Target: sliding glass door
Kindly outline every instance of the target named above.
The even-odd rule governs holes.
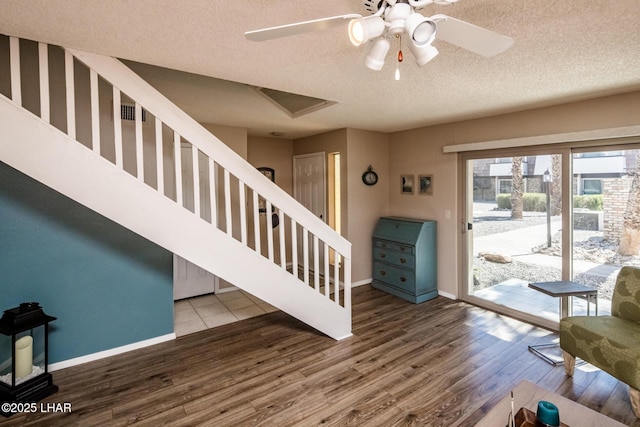
[[[572,226],[573,246],[572,254],[573,280],[591,287],[598,289],[598,314],[610,314],[611,297],[618,271],[624,265],[640,265],[640,206],[638,178],[638,158],[640,150],[635,149],[577,152],[572,153],[573,185],[573,222]],[[586,311],[585,302],[577,299],[574,303],[574,310]]]
[[[540,155],[526,155],[471,159],[467,161],[468,187],[468,214],[467,222],[470,268],[468,295],[502,307],[536,316],[551,318],[557,317],[558,301],[527,287],[530,282],[560,280],[562,276],[562,240],[560,231],[562,227],[562,179],[561,156],[558,152]]]
[[[484,154],[464,154],[466,196],[465,200],[466,285],[462,292],[463,298],[475,303],[551,327],[559,321],[559,300],[528,287],[533,282],[571,280],[598,290],[598,314],[608,313],[614,284],[618,272],[623,265],[640,265],[640,182],[638,170],[640,152],[638,145],[622,146],[577,148],[565,147],[553,150],[494,151],[491,158]],[[570,302],[569,312],[575,314],[595,314],[596,306],[579,297]]]

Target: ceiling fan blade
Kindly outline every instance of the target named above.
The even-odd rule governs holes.
[[[248,40],[255,41],[263,41],[300,34],[308,32],[324,30],[336,26],[341,25],[345,20],[350,19],[361,18],[362,16],[358,14],[343,15],[317,19],[313,20],[279,26],[245,32],[245,36]]]
[[[496,55],[508,49],[514,42],[512,38],[502,35],[461,20],[444,15],[439,14],[431,17],[432,20],[436,22],[437,30],[436,38],[463,48],[472,52],[488,57]]]

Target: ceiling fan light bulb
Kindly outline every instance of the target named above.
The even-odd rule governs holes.
[[[360,46],[364,39],[364,32],[362,23],[360,19],[353,19],[349,22],[348,29],[348,33],[349,39],[354,46]]]
[[[368,68],[372,70],[377,71],[381,70],[384,64],[385,58],[390,48],[390,42],[386,39],[380,37],[373,45],[370,51],[365,59],[365,64]]]
[[[351,42],[354,46],[358,46],[374,38],[379,36],[384,32],[385,24],[382,18],[375,16],[371,16],[369,17],[353,19],[349,22],[348,29],[348,35]]]
[[[417,26],[413,33],[412,37],[416,44],[420,45],[424,45],[429,44],[434,40],[436,32],[436,28],[435,24],[431,21],[424,21]]]
[[[431,43],[435,38],[437,28],[435,23],[431,20],[418,13],[414,13],[405,20],[405,30],[409,35],[415,44],[419,46],[424,46]]]

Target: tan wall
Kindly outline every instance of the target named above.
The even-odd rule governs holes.
[[[600,129],[635,125],[639,125],[640,91],[618,95],[592,99],[549,107],[529,110],[516,113],[501,115],[483,119],[460,122],[444,126],[451,129],[452,144],[457,144],[473,142],[555,134],[560,133]]]
[[[293,195],[292,163],[293,149],[293,141],[284,139],[280,139],[261,137],[254,137],[250,136],[248,139],[248,155],[247,159],[254,167],[269,167],[275,170],[275,183],[290,195]],[[268,256],[268,239],[266,233],[261,233],[261,247],[263,255]],[[274,237],[274,245],[275,261],[280,263],[280,240]],[[285,237],[286,254],[291,254],[291,238],[290,233],[286,232]],[[260,214],[260,222],[261,230],[267,230],[267,221],[266,214]],[[290,227],[290,223],[281,223],[278,227]],[[249,222],[252,223],[254,214],[250,211],[249,218]],[[254,237],[250,235],[250,240],[253,241]],[[278,232],[277,228],[272,231]]]
[[[389,210],[388,197],[390,183],[389,178],[389,151],[388,136],[382,133],[350,129],[347,133],[348,159],[347,165],[348,181],[347,189],[348,193],[347,201],[343,209],[348,216],[348,232],[346,236],[352,243],[352,280],[354,284],[368,283],[372,276],[372,237],[375,226],[379,218],[388,214]],[[377,184],[373,186],[365,185],[362,180],[362,175],[367,169],[370,164],[380,179]]]
[[[247,139],[247,130],[243,128],[209,124],[203,124],[203,126],[222,141],[226,145],[239,155],[246,160],[248,156],[247,153],[248,148]],[[232,215],[232,234],[236,239],[240,240],[241,236],[241,231],[238,225],[240,223],[239,194],[239,182],[237,177],[231,176],[230,180]],[[226,228],[225,208],[223,204],[218,203],[218,224],[224,231]],[[224,173],[222,168],[218,168],[217,181],[219,200],[224,192]]]
[[[292,162],[293,152],[293,140],[248,136],[248,142],[247,159],[254,167],[272,167],[275,171],[275,181],[278,186],[291,195],[293,194]]]
[[[240,155],[243,159],[247,159],[248,157],[247,129],[243,128],[213,124],[202,123],[203,126],[235,152]]]
[[[432,127],[397,133],[390,136],[389,153],[389,190],[388,194],[390,215],[413,218],[436,220],[437,224],[438,290],[452,296],[457,294],[457,277],[455,265],[457,258],[457,223],[456,219],[457,187],[457,156],[453,154],[442,154],[442,145],[449,140],[450,130],[445,127]],[[414,175],[416,180],[418,175],[432,175],[432,195],[418,195],[415,187],[413,195],[401,194],[401,176],[407,174]]]
[[[438,291],[453,296],[458,296],[459,273],[463,259],[458,239],[460,235],[462,218],[458,205],[462,189],[458,180],[458,156],[454,154],[443,154],[443,147],[449,145],[592,130],[636,125],[640,125],[640,91],[596,99],[481,119],[447,124],[394,133],[390,135],[389,143],[390,175],[389,208],[392,215],[434,219],[438,221]],[[434,196],[400,195],[399,184],[400,174],[434,174]],[[451,219],[446,219],[446,211],[451,211]]]

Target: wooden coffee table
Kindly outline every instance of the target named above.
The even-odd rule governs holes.
[[[513,389],[514,397],[514,405],[516,413],[520,408],[524,407],[535,413],[537,409],[537,405],[539,401],[544,400],[553,403],[558,407],[560,416],[560,421],[570,427],[619,427],[624,425],[595,411],[554,393],[539,387],[531,382],[523,381]],[[506,426],[511,408],[510,392],[505,397],[495,406],[474,426],[479,427],[487,427]]]

